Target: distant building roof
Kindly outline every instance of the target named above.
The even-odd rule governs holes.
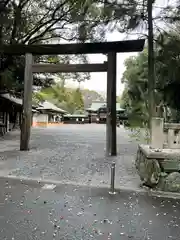
[[[65,114],[64,117],[70,117],[83,118],[88,117],[88,115],[84,114]]]
[[[59,108],[53,104],[47,101],[46,101],[42,103],[41,102],[41,107],[38,107],[37,110],[44,110],[51,111],[59,113],[66,113],[68,112],[64,110],[60,108]]]
[[[23,100],[21,98],[17,98],[17,97],[9,93],[3,93],[5,94],[0,94],[0,98],[1,97],[5,99],[10,101],[11,102],[15,103],[17,105],[22,106],[23,104]],[[32,108],[36,108],[36,107],[33,103]],[[35,112],[34,109],[33,112]]]
[[[3,93],[5,94],[0,94],[1,97],[6,99],[18,105],[22,105],[22,99],[18,98],[17,98],[14,96],[8,93]]]
[[[91,107],[86,109],[88,111],[89,110],[93,111],[97,111],[99,108],[103,108],[104,107],[105,109],[106,105],[106,102],[100,102],[96,101],[98,102],[92,102]],[[119,111],[123,111],[126,110],[120,107],[120,103],[116,103],[116,110]]]
[[[97,110],[102,107],[106,105],[106,102],[102,102],[98,101],[96,102],[92,102],[91,107],[90,108],[96,111]]]

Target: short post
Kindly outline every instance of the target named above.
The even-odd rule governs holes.
[[[111,167],[111,182],[109,194],[111,195],[115,195],[116,194],[115,187],[115,162],[112,162]]]
[[[163,148],[164,138],[164,134],[163,130],[164,126],[164,119],[162,118],[153,117],[151,120],[151,143],[150,143],[152,148],[157,148],[161,149]]]

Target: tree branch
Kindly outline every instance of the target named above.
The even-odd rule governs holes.
[[[59,9],[60,10],[66,3],[65,0],[63,3],[57,6],[51,15],[50,17],[50,10],[37,22],[34,28],[29,31],[26,35],[25,39],[23,40],[23,44],[24,43],[28,42],[33,35],[49,24],[53,26],[55,24],[62,19],[65,15],[65,13],[57,19],[55,19],[55,15]],[[44,22],[44,20],[45,20],[48,15],[50,18]],[[52,22],[54,21],[54,23],[50,23]]]

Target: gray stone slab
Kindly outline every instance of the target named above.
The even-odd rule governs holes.
[[[147,158],[151,158],[152,160],[152,158],[162,160],[160,159],[165,159],[176,158],[180,159],[180,149],[153,149],[148,146],[150,145],[144,145],[140,144],[139,147],[139,148],[144,154]]]

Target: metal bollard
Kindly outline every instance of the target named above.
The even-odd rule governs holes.
[[[111,184],[109,194],[114,195],[116,194],[115,187],[115,162],[112,162],[111,167]]]

